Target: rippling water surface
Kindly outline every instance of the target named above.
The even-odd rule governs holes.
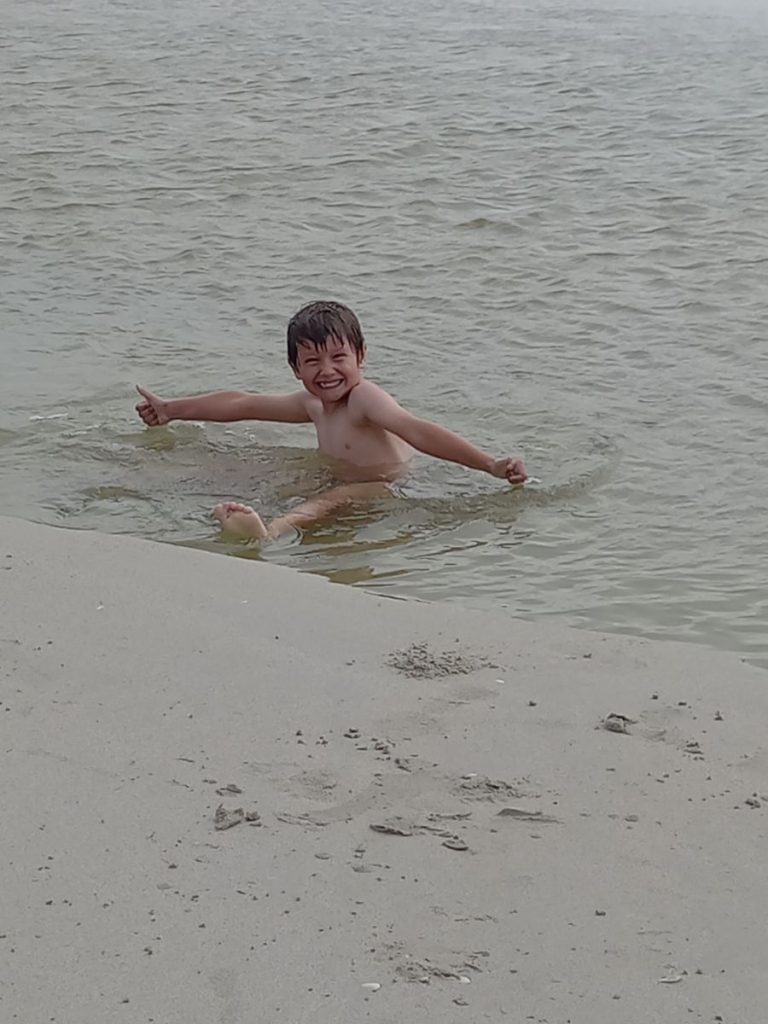
[[[218,541],[207,514],[216,499],[249,499],[270,515],[317,488],[327,475],[307,428],[252,424],[143,430],[132,412],[135,380],[169,396],[226,387],[278,390],[292,386],[283,351],[285,322],[296,307],[315,296],[337,296],[359,311],[370,345],[369,373],[415,412],[443,422],[499,454],[520,452],[543,485],[521,494],[449,465],[419,459],[403,493],[263,552],[266,559],[394,595],[470,601],[589,626],[702,641],[767,662],[768,349],[765,304],[768,257],[768,26],[762,5],[746,2],[448,0],[367,5],[365,0],[127,2],[3,0],[0,60],[0,511],[40,521],[233,551]]]

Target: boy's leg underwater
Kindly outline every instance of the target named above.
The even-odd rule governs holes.
[[[213,515],[219,522],[224,532],[235,536],[265,540],[274,540],[287,533],[304,528],[324,519],[334,511],[351,503],[373,501],[390,493],[387,484],[377,481],[368,483],[356,483],[340,486],[307,500],[288,513],[265,524],[262,518],[252,507],[237,502],[224,502],[214,508]]]

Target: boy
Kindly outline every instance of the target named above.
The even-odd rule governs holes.
[[[217,505],[213,513],[225,531],[242,537],[274,539],[287,532],[312,523],[338,507],[353,501],[369,501],[387,492],[386,482],[402,476],[414,449],[506,480],[512,484],[522,484],[528,477],[521,459],[491,457],[446,429],[409,414],[384,390],[362,377],[366,348],[359,320],[351,310],[338,302],[320,301],[304,306],[290,321],[287,332],[288,363],[303,386],[301,391],[281,396],[230,392],[218,392],[168,401],[137,385],[142,400],[135,408],[147,426],[163,425],[173,419],[224,422],[248,420],[315,424],[319,451],[342,463],[356,482],[332,489],[267,524],[251,507],[230,501]]]

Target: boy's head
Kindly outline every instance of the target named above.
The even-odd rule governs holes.
[[[329,342],[346,343],[356,357],[358,365],[362,364],[365,354],[365,342],[360,323],[356,315],[346,305],[333,301],[316,301],[303,306],[290,320],[287,330],[287,339],[288,361],[294,372],[298,371],[302,350],[306,352],[312,349],[326,351]]]
[[[360,381],[365,354],[365,343],[360,324],[355,314],[343,304],[331,301],[318,301],[306,305],[295,314],[289,323],[287,331],[288,361],[295,375],[309,392],[328,404],[334,404],[343,400]]]

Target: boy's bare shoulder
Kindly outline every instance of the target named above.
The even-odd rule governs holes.
[[[315,421],[322,413],[323,409],[323,405],[320,399],[312,395],[305,390],[297,394],[297,398],[301,403],[311,421]]]
[[[378,385],[369,380],[362,380],[349,395],[348,406],[351,412],[356,414],[365,415],[366,411],[382,403],[391,403],[395,401],[390,394]]]

